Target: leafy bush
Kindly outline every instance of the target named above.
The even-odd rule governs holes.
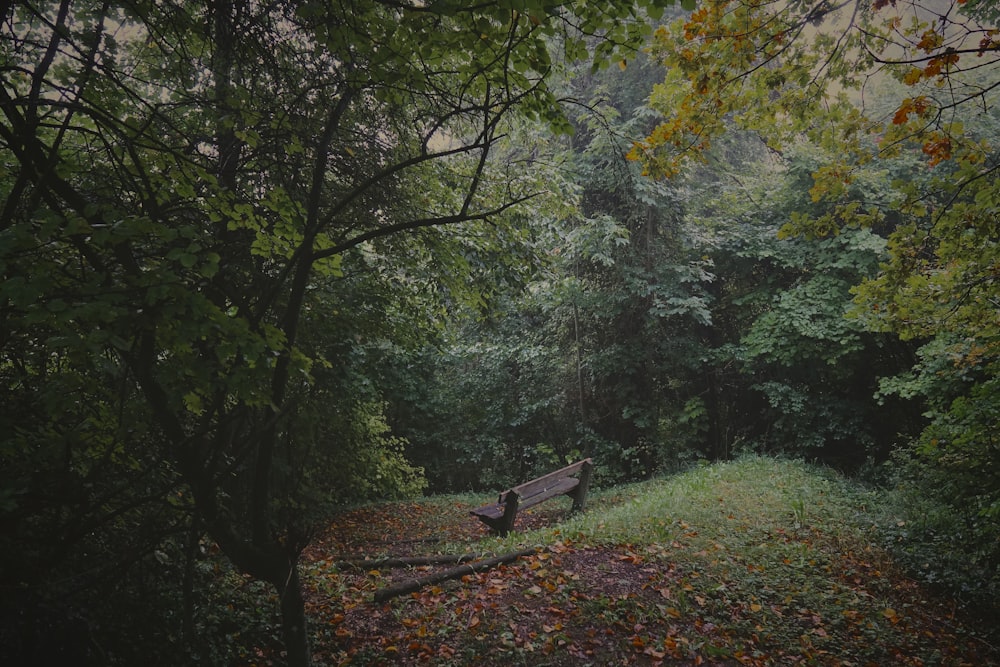
[[[313,464],[301,470],[303,484],[300,492],[290,505],[288,510],[315,520],[325,518],[334,507],[379,499],[396,499],[420,495],[426,487],[423,469],[410,464],[405,455],[406,441],[392,435],[384,414],[384,406],[381,402],[367,401],[338,409],[317,399],[298,425],[299,430],[309,428],[315,431],[312,455]]]
[[[880,393],[924,402],[926,425],[921,433],[895,455],[890,466],[894,514],[885,520],[892,544],[919,578],[954,592],[974,606],[995,610],[1000,594],[1000,461],[1000,380],[993,346],[963,334],[940,333],[922,346],[918,353],[919,360],[911,372],[882,380]],[[987,329],[976,332],[988,341]]]
[[[0,611],[0,664],[71,664],[83,666],[237,664],[259,648],[279,645],[277,607],[271,590],[236,573],[215,547],[201,539],[182,534],[163,539],[154,549],[130,562],[120,559],[96,574],[88,561],[67,563],[66,568],[42,584],[16,590],[6,589]]]
[[[942,444],[917,443],[897,453],[892,462],[892,476],[896,482],[889,495],[888,509],[881,521],[888,544],[915,577],[957,596],[975,609],[996,614],[1000,597],[1000,519],[998,493],[988,487],[992,481],[988,471],[964,467],[970,460],[962,461],[961,452],[943,452]]]

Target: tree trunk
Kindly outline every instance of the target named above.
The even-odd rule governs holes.
[[[287,665],[291,667],[311,667],[311,651],[309,639],[308,624],[304,608],[304,600],[298,572],[298,561],[296,557],[289,564],[288,570],[283,580],[279,582],[273,582],[279,595],[282,624],[283,639],[285,644]]]

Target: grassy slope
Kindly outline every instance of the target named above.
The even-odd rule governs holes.
[[[563,501],[547,503],[524,521],[545,526],[519,532],[503,540],[485,536],[466,511],[483,498],[447,497],[363,509],[343,516],[307,556],[306,579],[312,589],[310,611],[317,623],[316,654],[320,664],[546,664],[977,665],[1000,664],[996,650],[953,617],[952,609],[900,574],[877,545],[868,512],[874,498],[834,476],[796,462],[749,459],[735,463],[707,466],[676,477],[593,493],[586,514],[566,519]],[[387,571],[353,572],[335,569],[333,561],[346,555],[503,552],[526,546],[540,545],[539,554],[505,567],[443,584],[376,606],[370,602],[372,590],[423,572]],[[444,544],[417,541],[429,537],[445,538]]]

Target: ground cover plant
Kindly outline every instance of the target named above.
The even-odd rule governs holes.
[[[987,623],[962,614],[961,607],[918,584],[896,565],[881,543],[879,497],[827,472],[796,462],[754,458],[701,467],[677,476],[595,492],[584,515],[568,516],[569,500],[551,501],[520,517],[516,532],[504,539],[489,536],[467,512],[483,499],[479,496],[447,496],[357,508],[338,517],[305,553],[306,598],[314,630],[312,645],[317,664],[545,665],[670,664],[695,665],[1000,665],[1000,655]],[[428,565],[411,568],[369,567],[359,560],[390,556],[505,552],[536,546],[535,553],[506,565],[447,581],[374,605],[375,591],[444,566]],[[245,648],[247,664],[278,664],[278,649],[265,643]]]

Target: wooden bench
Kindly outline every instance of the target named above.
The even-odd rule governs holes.
[[[508,534],[513,528],[515,519],[518,511],[537,505],[551,498],[561,495],[567,495],[573,498],[572,512],[585,510],[586,495],[588,491],[592,466],[592,460],[588,458],[505,491],[501,493],[497,502],[469,511],[501,536]]]

